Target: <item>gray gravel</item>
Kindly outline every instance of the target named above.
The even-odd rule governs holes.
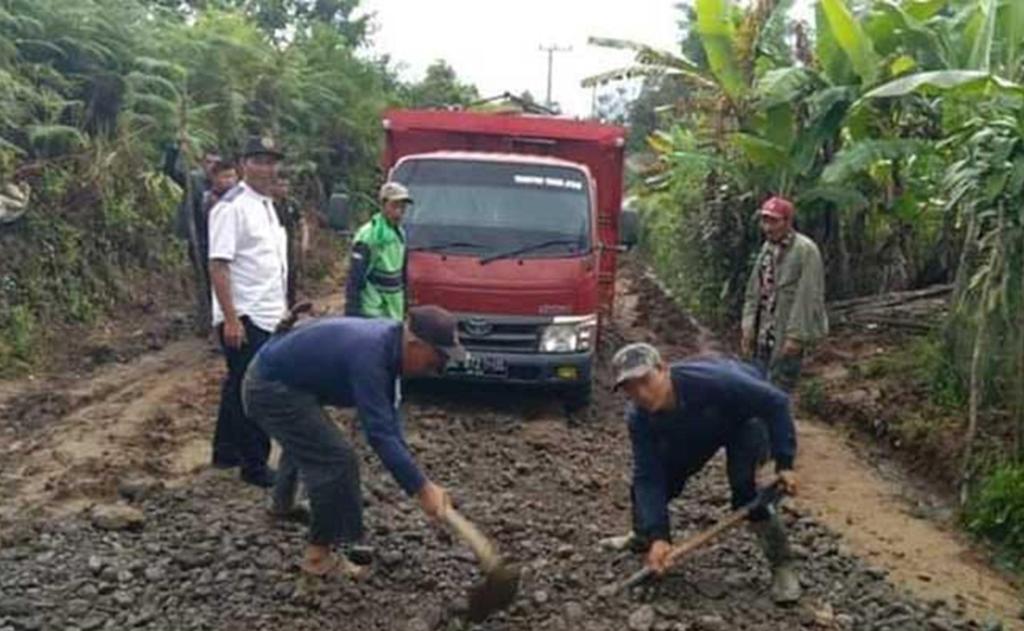
[[[556,403],[542,396],[472,387],[411,389],[407,423],[408,441],[431,476],[451,489],[463,512],[496,538],[504,553],[524,566],[522,590],[514,607],[476,628],[500,630],[667,631],[717,630],[864,629],[887,631],[982,629],[982,624],[964,618],[959,602],[920,602],[897,591],[880,571],[843,552],[836,535],[807,516],[782,510],[802,559],[803,601],[793,608],[776,608],[768,596],[769,572],[751,535],[740,529],[692,557],[662,582],[608,599],[598,597],[598,588],[641,567],[638,556],[599,550],[598,540],[627,529],[629,453],[619,400],[607,392],[607,375],[602,374],[593,410],[569,424]],[[125,502],[114,511],[122,520],[97,519],[97,510],[66,519],[20,524],[0,540],[0,631],[153,629],[158,630],[394,630],[424,631],[465,629],[466,590],[478,576],[470,553],[447,535],[428,525],[376,461],[360,438],[356,446],[363,456],[369,542],[378,550],[374,574],[362,584],[301,579],[296,566],[305,540],[302,526],[271,525],[265,517],[266,493],[240,484],[232,473],[206,471],[185,488],[163,488],[159,481],[127,478],[119,487]],[[722,462],[715,462],[672,508],[677,537],[706,528],[729,509]],[[652,328],[674,336],[691,335],[684,320]]]

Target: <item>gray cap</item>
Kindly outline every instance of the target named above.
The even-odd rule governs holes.
[[[616,376],[614,388],[618,389],[624,382],[644,376],[651,372],[655,371],[662,361],[659,351],[648,343],[634,343],[626,346],[617,351],[612,360],[612,365]]]
[[[379,197],[382,202],[393,201],[405,201],[410,203],[414,202],[408,190],[405,186],[397,182],[387,182],[380,188]]]

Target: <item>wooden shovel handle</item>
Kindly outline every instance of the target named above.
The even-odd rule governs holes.
[[[711,527],[673,546],[668,554],[668,564],[672,565],[680,558],[703,546],[712,540],[743,522],[752,511],[768,505],[777,500],[781,491],[779,479],[775,479],[767,486],[762,489],[755,500],[731,513],[716,523]],[[619,584],[611,591],[615,593],[638,585],[651,578],[654,574],[653,570],[648,567],[644,567]]]
[[[499,565],[500,559],[496,548],[489,538],[472,523],[453,508],[448,508],[444,513],[443,519],[472,550],[480,563],[481,567],[485,573],[489,572]]]
[[[744,507],[735,511],[715,524],[710,528],[701,532],[671,548],[668,554],[667,563],[671,566],[680,558],[703,546],[720,535],[740,524],[749,514],[752,509],[751,507]],[[648,566],[636,572],[623,582],[617,591],[637,586],[652,577],[654,573]]]

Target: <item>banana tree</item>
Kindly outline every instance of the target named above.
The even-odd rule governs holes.
[[[946,34],[948,58],[959,65],[947,70],[914,73],[875,88],[864,96],[864,101],[899,102],[928,99],[938,104],[947,120],[954,125],[939,146],[950,154],[950,166],[943,186],[949,213],[963,224],[963,244],[958,268],[954,307],[948,329],[953,350],[965,349],[969,398],[960,483],[962,502],[967,499],[973,475],[973,455],[984,401],[1000,396],[1017,410],[1016,437],[1018,458],[1024,441],[1024,273],[1024,217],[1019,200],[1024,190],[1024,87],[1020,83],[1024,46],[1024,2],[985,0],[975,3],[949,3],[956,12],[950,23],[959,28]],[[1014,376],[1000,380],[985,377],[1000,374]]]

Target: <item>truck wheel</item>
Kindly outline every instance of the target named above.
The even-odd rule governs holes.
[[[567,414],[584,417],[587,409],[590,405],[592,396],[592,387],[589,383],[585,385],[575,387],[567,391],[564,397],[564,403]]]

